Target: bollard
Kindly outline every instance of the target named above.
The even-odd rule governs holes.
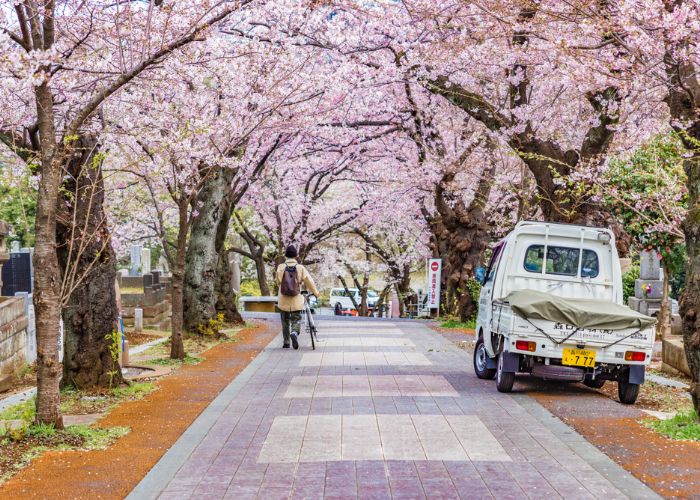
[[[128,340],[125,340],[122,355],[122,362],[121,366],[123,367],[128,365],[129,363],[129,344]]]
[[[143,309],[139,308],[135,308],[134,311],[134,328],[135,332],[140,333],[143,331]]]

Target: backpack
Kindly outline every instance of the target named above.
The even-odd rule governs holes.
[[[296,266],[286,266],[283,274],[281,282],[280,291],[282,295],[292,297],[296,296],[300,294],[300,281],[298,277],[297,270]]]

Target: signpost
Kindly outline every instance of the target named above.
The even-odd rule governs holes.
[[[428,290],[427,305],[429,309],[437,309],[439,314],[441,282],[442,259],[427,259],[428,279]]]

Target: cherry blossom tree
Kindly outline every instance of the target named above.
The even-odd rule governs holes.
[[[77,151],[81,152],[80,139],[84,133],[98,127],[101,107],[140,75],[182,47],[204,37],[212,27],[249,2],[203,1],[167,4],[77,2],[65,2],[58,5],[52,0],[12,1],[0,3],[0,70],[2,74],[0,97],[5,114],[0,118],[0,138],[20,156],[38,165],[39,172],[35,254],[35,302],[38,348],[38,376],[37,421],[62,427],[58,386],[62,371],[58,356],[58,329],[64,290],[56,248],[56,226],[59,189],[68,163]],[[117,314],[114,308],[104,323],[111,325]]]
[[[687,208],[687,189],[682,164],[682,146],[679,140],[673,134],[655,138],[626,157],[612,159],[607,167],[598,177],[605,181],[597,184],[601,196],[621,222],[639,250],[646,249],[660,253],[664,272],[664,277],[661,307],[658,315],[657,330],[662,336],[670,334],[671,317],[669,303],[670,281],[671,275],[679,272],[685,262],[684,236],[681,227]]]

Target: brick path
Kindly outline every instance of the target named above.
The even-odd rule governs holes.
[[[304,334],[299,351],[280,349],[281,339],[276,339],[207,409],[132,493],[130,498],[371,498],[654,498],[655,494],[526,395],[500,395],[491,381],[480,381],[474,376],[469,355],[420,323],[408,322],[322,321],[319,326],[322,343],[312,352]]]

